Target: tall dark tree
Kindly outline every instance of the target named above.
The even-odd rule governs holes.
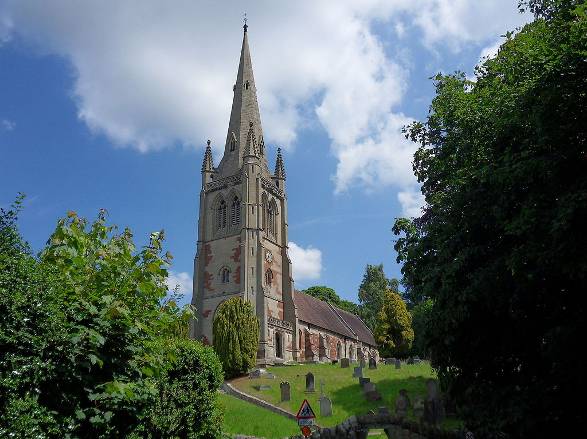
[[[362,319],[369,328],[374,332],[377,322],[378,315],[383,305],[386,292],[391,289],[392,291],[397,293],[399,284],[397,280],[389,280],[384,273],[382,264],[378,265],[373,265],[367,264],[362,282],[360,286],[358,295],[361,307],[360,311]]]
[[[585,431],[585,420],[581,405],[571,402],[585,390],[585,361],[575,353],[585,332],[584,295],[587,290],[587,152],[586,148],[587,70],[587,5],[585,1],[535,0],[524,2],[536,15],[535,21],[508,37],[495,58],[487,60],[477,71],[477,82],[471,82],[462,74],[435,76],[436,92],[427,121],[410,125],[406,134],[420,145],[414,159],[414,168],[427,203],[422,216],[414,221],[399,219],[393,231],[401,236],[396,245],[406,284],[415,297],[434,299],[430,323],[430,354],[442,383],[459,405],[465,420],[482,437],[564,437],[566,430]]]
[[[302,292],[316,298],[327,302],[341,309],[356,315],[359,315],[360,312],[359,305],[353,302],[347,300],[341,299],[339,295],[332,288],[324,286],[312,286]]]

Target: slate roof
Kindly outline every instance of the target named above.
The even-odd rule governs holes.
[[[358,339],[362,342],[375,347],[377,345],[371,332],[359,317],[338,308],[328,303],[315,298],[299,291],[294,291],[294,300],[297,307],[297,319],[341,335],[351,339]]]

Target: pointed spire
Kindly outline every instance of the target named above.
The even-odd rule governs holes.
[[[280,148],[278,148],[277,151],[277,155],[275,167],[274,176],[275,178],[279,178],[285,180],[286,176],[284,164]]]
[[[248,26],[245,22],[239,63],[233,98],[229,124],[226,140],[224,156],[218,167],[218,172],[222,175],[231,175],[237,172],[242,165],[242,159],[245,153],[250,132],[250,122],[253,122],[253,133],[256,141],[254,146],[249,149],[248,153],[258,155],[259,145],[263,139],[263,134],[260,116],[248,39]]]
[[[211,142],[209,139],[207,142],[207,148],[206,146],[202,167],[202,172],[211,171],[209,172],[213,171],[213,160],[211,148]]]
[[[251,156],[257,156],[257,150],[256,139],[253,126],[255,126],[251,120],[249,123],[249,129],[247,134],[247,138],[244,152],[242,157]]]

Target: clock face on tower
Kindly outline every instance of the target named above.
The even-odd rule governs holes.
[[[265,254],[265,258],[267,262],[271,263],[273,259],[273,255],[272,255],[271,251],[267,250]]]

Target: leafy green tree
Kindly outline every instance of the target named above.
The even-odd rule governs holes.
[[[239,297],[234,297],[225,301],[218,307],[213,323],[213,340],[214,348],[222,363],[225,375],[230,378],[246,373],[255,363],[259,340],[259,323],[251,303],[243,300]]]
[[[360,311],[359,306],[357,304],[347,300],[341,299],[338,295],[332,288],[324,286],[313,286],[303,291],[304,293],[316,298],[327,302],[339,308],[355,315],[359,315]]]
[[[412,348],[413,353],[423,358],[428,358],[428,351],[427,344],[430,337],[429,332],[431,315],[433,306],[432,299],[428,299],[417,304],[411,309],[412,325],[414,332],[414,340]]]
[[[377,322],[378,315],[383,305],[385,294],[390,288],[396,292],[398,288],[399,284],[397,280],[389,280],[385,275],[382,264],[378,265],[373,265],[367,264],[362,282],[360,286],[358,295],[361,307],[360,308],[361,317],[367,326],[374,332]]]
[[[382,307],[379,313],[375,333],[375,337],[379,345],[381,355],[386,356],[405,357],[411,349],[414,338],[411,316],[407,308],[406,304],[398,293],[389,290],[385,293]]]
[[[191,312],[165,300],[167,268],[171,259],[170,254],[162,255],[162,233],[153,234],[149,245],[136,252],[129,229],[121,233],[106,223],[104,210],[91,225],[72,212],[60,221],[39,258],[35,258],[18,232],[17,218],[22,202],[19,196],[12,210],[0,212],[0,368],[0,437],[123,437],[145,427],[147,411],[154,413],[154,404],[160,396],[158,380],[171,358],[176,362],[180,352],[170,352],[168,347],[178,336],[178,330]]]
[[[421,218],[396,221],[394,232],[403,236],[396,244],[406,283],[415,296],[434,300],[430,323],[430,355],[444,387],[459,405],[465,422],[481,436],[520,437],[561,437],[585,423],[581,405],[572,402],[584,386],[585,359],[573,354],[585,331],[584,293],[587,289],[587,176],[586,170],[587,46],[587,2],[550,0],[521,2],[536,14],[536,19],[515,34],[508,34],[496,57],[483,62],[473,83],[460,73],[435,78],[436,92],[427,121],[410,125],[406,135],[421,144],[414,158],[414,168],[427,203]]]

